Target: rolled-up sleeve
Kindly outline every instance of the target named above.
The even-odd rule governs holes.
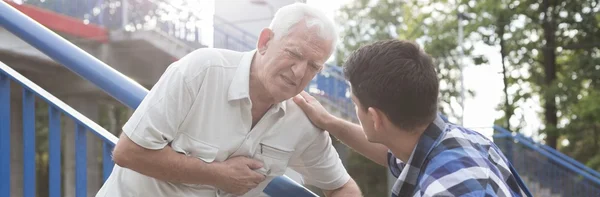
[[[185,72],[181,68],[183,62],[176,62],[171,65],[168,68],[149,92],[135,111],[123,127],[123,131],[132,141],[145,148],[150,149],[160,149],[167,145],[177,135],[179,126],[189,111],[194,99],[188,86],[185,79]]]
[[[290,162],[290,167],[302,175],[307,184],[315,186],[327,190],[334,190],[339,188],[349,181],[350,177],[342,163],[336,150],[331,143],[331,139],[329,136],[328,132],[320,132],[305,150],[297,157],[292,158]]]

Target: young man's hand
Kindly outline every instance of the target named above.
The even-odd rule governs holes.
[[[324,130],[327,130],[327,124],[335,120],[337,118],[330,114],[315,98],[303,90],[300,94],[296,95],[293,99],[305,113],[311,121],[314,124],[318,127]]]

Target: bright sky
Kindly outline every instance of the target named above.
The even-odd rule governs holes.
[[[475,92],[476,96],[473,98],[467,98],[465,105],[465,109],[464,126],[474,129],[491,138],[492,132],[491,128],[495,119],[502,116],[503,112],[495,109],[501,101],[502,102],[503,95],[502,91],[503,87],[502,76],[502,70],[499,53],[499,48],[486,46],[483,43],[475,44],[475,51],[480,51],[488,57],[490,64],[481,66],[466,65],[464,76],[465,84],[466,88]],[[535,111],[531,106],[536,106],[532,103],[528,103],[524,108],[525,117],[527,125],[523,132],[527,135],[531,135],[531,132],[539,128],[540,123]],[[315,5],[327,12],[329,16],[333,18],[334,12],[342,5],[351,0],[308,0],[307,4]]]

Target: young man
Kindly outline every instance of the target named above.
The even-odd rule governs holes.
[[[366,45],[354,52],[347,60],[344,66],[344,73],[352,88],[352,99],[356,106],[356,112],[361,124],[360,126],[335,117],[327,112],[313,97],[304,92],[294,98],[295,102],[305,111],[313,123],[323,129],[328,131],[347,145],[378,164],[389,167],[393,175],[398,178],[393,187],[393,196],[524,196],[524,190],[519,185],[519,178],[513,174],[508,161],[499,149],[488,139],[476,132],[444,121],[437,115],[439,83],[432,59],[415,44],[407,41],[389,40]]]
[[[123,133],[115,147],[112,157],[117,165],[96,197],[156,196],[197,197],[264,196],[262,191],[274,177],[281,176],[289,166],[302,175],[306,183],[321,188],[327,196],[360,196],[359,188],[346,171],[327,134],[319,131],[291,99],[303,90],[311,80],[322,68],[334,49],[337,37],[332,21],[316,8],[300,3],[282,7],[275,15],[270,27],[263,29],[259,37],[256,50],[244,52],[210,48],[196,50],[170,66],[151,90],[123,128]]]

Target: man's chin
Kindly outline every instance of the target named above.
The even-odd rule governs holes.
[[[280,102],[282,102],[290,99],[299,94],[300,92],[285,90],[279,90],[279,92],[273,92],[274,97],[275,101]]]

